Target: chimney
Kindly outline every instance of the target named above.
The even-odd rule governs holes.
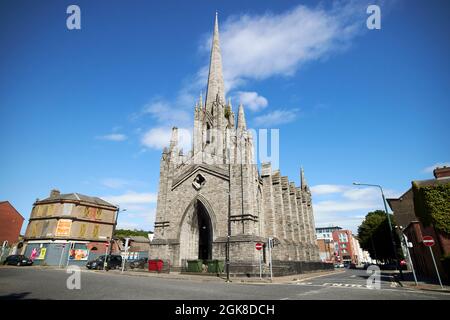
[[[53,198],[59,197],[60,195],[60,191],[56,189],[52,189],[50,193],[50,197]]]
[[[450,177],[450,167],[445,166],[443,167],[438,167],[433,170],[434,177],[437,179],[445,178]]]

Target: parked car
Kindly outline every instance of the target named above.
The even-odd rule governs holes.
[[[7,257],[3,263],[5,265],[28,266],[29,266],[33,264],[33,261],[25,256],[23,255],[11,255]]]
[[[136,268],[141,269],[145,269],[146,263],[148,263],[148,258],[143,258],[129,262],[129,267],[132,269]]]
[[[121,267],[122,263],[122,257],[119,255],[108,255],[107,262],[106,270],[115,269],[117,269]],[[97,258],[88,262],[87,262],[86,266],[88,269],[92,269],[99,270],[104,269],[104,265],[105,255],[102,255]]]

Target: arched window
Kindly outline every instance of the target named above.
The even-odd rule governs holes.
[[[206,134],[206,144],[212,143],[211,142],[211,127],[209,123],[207,123]]]

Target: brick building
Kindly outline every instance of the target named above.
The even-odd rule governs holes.
[[[432,224],[425,226],[420,220],[416,214],[416,210],[414,202],[414,193],[413,188],[409,188],[403,195],[396,199],[386,199],[393,212],[396,223],[407,237],[408,241],[412,242],[413,246],[410,251],[414,267],[419,277],[428,278],[436,278],[436,273],[429,250],[422,242],[423,236],[432,236],[435,241],[435,245],[432,248],[440,274],[446,281],[450,280],[449,270],[441,263],[441,258],[446,255],[450,255],[450,235],[444,232],[437,230]],[[412,185],[419,187],[430,187],[440,185],[450,185],[450,168],[444,167],[442,168],[436,168],[433,172],[435,179],[412,181]],[[450,203],[450,198],[446,200]]]
[[[340,229],[342,230],[337,230],[333,231],[332,236],[333,234],[333,240],[335,244],[335,250],[336,262],[343,263],[352,263],[359,264],[358,257],[357,259],[358,254],[356,250],[352,233],[350,230],[344,230]]]
[[[336,257],[335,252],[336,252],[335,243],[333,237],[333,232],[335,231],[342,230],[342,228],[337,226],[331,226],[329,227],[319,227],[315,229],[316,233],[317,242],[319,250],[319,256],[322,262],[333,263],[337,262],[335,258]]]
[[[106,246],[111,240],[116,218],[117,207],[97,197],[92,197],[76,193],[62,194],[57,190],[52,190],[49,197],[42,200],[38,200],[34,203],[25,235],[25,245],[23,251],[25,255],[36,258],[35,264],[59,265],[62,261],[66,263],[86,260],[91,251],[101,254],[106,252]]]
[[[0,246],[4,243],[11,247],[19,241],[20,232],[24,219],[24,217],[13,207],[9,201],[0,201]],[[4,242],[7,241],[7,243]]]

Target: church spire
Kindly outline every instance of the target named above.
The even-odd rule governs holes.
[[[308,190],[309,188],[307,184],[306,179],[304,174],[304,170],[302,166],[301,168],[300,178],[301,182],[300,180],[301,185],[300,186],[302,190]]]
[[[237,128],[242,130],[246,130],[246,122],[245,117],[244,108],[242,104],[242,102],[239,106],[238,112],[237,127]]]
[[[222,71],[222,62],[220,46],[219,38],[218,19],[218,14],[216,11],[214,30],[212,42],[212,47],[211,52],[209,72],[208,78],[206,100],[206,109],[210,112],[212,108],[212,104],[216,99],[217,95],[219,94],[219,100],[225,103],[224,87],[224,83]]]

